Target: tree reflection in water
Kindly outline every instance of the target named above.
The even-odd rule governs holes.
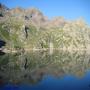
[[[0,84],[5,83],[21,84],[23,83],[32,84],[36,84],[42,80],[43,78],[43,76],[47,75],[51,75],[57,77],[64,77],[64,76],[69,74],[70,75],[74,75],[78,77],[82,77],[85,73],[86,71],[90,69],[90,53],[89,53],[86,51],[80,51],[76,52],[76,51],[71,52],[67,51],[57,51],[59,50],[55,51],[54,52],[53,54],[49,54],[49,51],[43,51],[29,52],[19,53],[21,52],[17,53],[11,53],[13,54],[8,53],[4,55],[0,56]]]

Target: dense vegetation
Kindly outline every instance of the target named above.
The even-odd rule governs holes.
[[[14,8],[16,9],[8,10],[7,14],[6,12],[5,14],[5,10],[2,9],[3,13],[3,17],[0,17],[0,39],[4,40],[6,43],[6,47],[4,48],[11,50],[9,49],[15,50],[24,48],[25,49],[35,49],[50,48],[67,49],[89,49],[90,45],[90,27],[85,23],[83,19],[78,19],[73,21],[65,20],[64,18],[60,17],[54,18],[53,20],[49,20],[38,10],[33,8],[31,9],[24,10],[20,8]]]

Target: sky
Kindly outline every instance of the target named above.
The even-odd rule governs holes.
[[[66,19],[73,20],[77,19],[81,17],[85,19],[86,23],[88,23],[90,26],[90,0],[0,0],[0,3],[4,4],[8,7],[10,8],[19,7],[26,8],[33,7],[38,8],[42,13],[43,11],[44,15],[49,17],[50,18],[58,16],[62,16]]]

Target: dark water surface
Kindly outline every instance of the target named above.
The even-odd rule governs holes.
[[[10,53],[5,54],[1,54],[0,57],[0,90],[90,90],[90,55],[89,51],[71,51],[73,52],[65,51],[56,51],[52,52],[48,51],[38,51],[32,52],[33,51],[29,52],[23,52],[14,53],[10,54]]]

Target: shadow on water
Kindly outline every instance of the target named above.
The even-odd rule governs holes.
[[[89,90],[90,88],[90,53],[87,51],[71,51],[73,52],[65,51],[60,51],[56,50],[58,51],[54,51],[51,55],[49,51],[45,51],[27,52],[21,53],[23,52],[15,53],[11,53],[0,55],[0,86],[2,90],[3,90],[8,87],[15,87],[17,84],[17,87],[21,90],[22,90],[22,88],[29,90],[38,90],[36,89],[43,90]]]

